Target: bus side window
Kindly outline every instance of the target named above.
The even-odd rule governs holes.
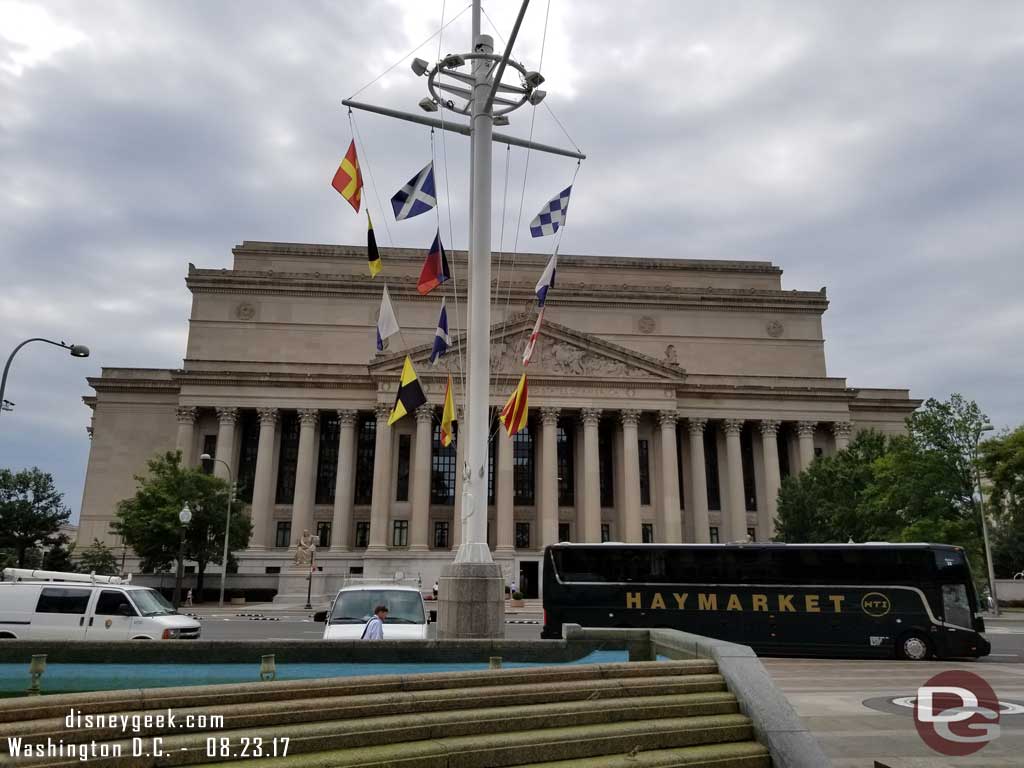
[[[942,584],[943,607],[946,622],[967,628],[972,628],[972,615],[965,585],[961,584]]]

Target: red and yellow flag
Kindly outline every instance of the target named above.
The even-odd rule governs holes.
[[[440,439],[443,447],[447,447],[451,445],[453,437],[453,423],[455,420],[455,411],[453,399],[452,382],[451,376],[449,373],[445,395],[440,426]]]
[[[353,139],[332,180],[332,186],[350,203],[358,214],[361,202],[361,192],[363,184],[354,142]]]
[[[503,408],[499,418],[504,425],[510,438],[527,425],[528,407],[527,378],[525,372],[521,377],[520,381]]]

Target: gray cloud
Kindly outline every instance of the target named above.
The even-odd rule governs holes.
[[[1015,3],[955,4],[680,3],[647,1],[625,14],[621,3],[553,2],[543,55],[550,105],[589,157],[578,178],[563,252],[680,257],[770,259],[785,269],[784,286],[811,290],[827,284],[832,305],[825,318],[829,370],[855,386],[909,386],[915,396],[945,396],[957,390],[977,399],[1000,426],[1020,422],[1022,304],[1019,213],[1023,204],[1024,8]],[[84,378],[107,366],[177,367],[183,354],[190,298],[183,284],[186,263],[227,267],[232,245],[244,239],[361,243],[365,225],[328,186],[351,134],[341,101],[438,28],[441,3],[66,2],[0,4],[0,181],[0,350],[34,334],[83,341],[95,350],[89,361],[72,360],[52,348],[26,347],[14,365],[8,395],[19,407],[0,417],[0,465],[51,468],[77,510],[88,450]],[[573,161],[532,155],[524,186],[524,152],[495,150],[495,245],[504,213],[506,248],[513,243],[521,196],[525,218],[572,177]],[[382,201],[424,163],[432,150],[428,131],[360,113],[356,120]],[[465,247],[466,139],[437,135],[433,151],[451,179],[453,247]],[[423,85],[403,62],[359,98],[411,110]],[[533,66],[540,57],[545,8],[539,3],[528,15],[516,53]],[[390,230],[395,245],[427,246],[435,222],[425,218]],[[568,143],[545,109],[539,109],[534,128],[538,141]],[[445,32],[442,53],[466,48],[467,13]],[[510,29],[515,3],[485,5],[504,35]],[[513,115],[512,133],[527,135],[530,113]],[[426,59],[438,55],[436,39],[418,51]],[[519,249],[536,249],[519,228]],[[449,2],[448,18],[465,6]]]

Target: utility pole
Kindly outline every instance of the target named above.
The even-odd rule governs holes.
[[[470,182],[469,274],[466,430],[459,438],[468,440],[463,468],[462,539],[454,562],[443,569],[439,585],[438,638],[443,639],[495,638],[504,635],[504,581],[499,566],[493,562],[487,542],[487,470],[490,421],[491,189],[493,141],[497,141],[584,160],[584,154],[493,133],[496,118],[502,125],[509,123],[506,114],[528,103],[536,107],[546,94],[538,88],[545,78],[509,58],[529,1],[523,1],[503,56],[494,54],[492,37],[481,34],[481,0],[472,1],[472,52],[448,55],[434,65],[416,58],[411,65],[416,75],[427,76],[430,96],[419,103],[426,113],[443,109],[470,117],[469,125],[449,120],[440,120],[345,100],[344,105],[470,136],[471,177]],[[519,85],[503,83],[502,78],[507,69],[519,74]],[[458,71],[470,62],[471,74]]]

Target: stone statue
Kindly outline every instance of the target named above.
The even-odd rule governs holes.
[[[671,365],[679,365],[678,354],[674,345],[672,344],[668,344],[665,350],[665,361]]]
[[[294,559],[293,564],[297,566],[308,566],[312,563],[312,559],[316,548],[316,542],[313,536],[310,535],[308,529],[304,529],[297,546]]]

